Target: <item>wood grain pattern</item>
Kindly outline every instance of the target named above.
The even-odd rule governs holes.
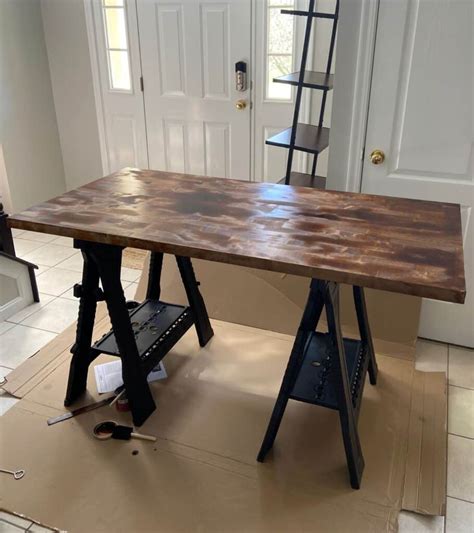
[[[158,251],[375,288],[462,303],[465,297],[465,290],[460,209],[458,205],[349,193],[344,193],[289,186],[202,177],[136,169],[125,169],[8,218],[10,226],[86,240]]]

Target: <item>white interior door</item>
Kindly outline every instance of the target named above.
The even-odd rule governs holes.
[[[140,81],[141,72],[135,0],[92,0],[92,16],[93,22],[89,21],[89,31],[93,32],[92,40],[95,44],[95,52],[90,59],[97,64],[98,81],[96,79],[96,90],[100,100],[98,107],[102,112],[103,118],[98,120],[101,131],[104,172],[111,172],[129,166],[144,168],[148,167],[144,109]],[[86,4],[87,10],[91,4]]]
[[[467,288],[467,297],[464,305],[450,304],[424,299],[419,336],[474,347],[473,248],[474,235],[472,215],[474,189],[473,184],[473,6],[472,0],[396,0],[380,0],[378,24],[362,183],[362,192],[456,203],[460,203],[464,235],[465,269]],[[370,155],[375,148],[385,152],[385,161],[378,165],[371,164]]]
[[[235,64],[240,61],[247,62],[248,80],[250,84],[251,26],[251,0],[138,0],[137,7],[143,76],[150,168],[248,180],[250,175],[250,90],[240,92],[236,90]],[[240,99],[245,107],[239,110],[236,105]]]

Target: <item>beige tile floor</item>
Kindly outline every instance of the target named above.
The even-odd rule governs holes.
[[[401,512],[399,524],[401,533],[474,533],[474,350],[419,339],[417,347],[417,368],[422,371],[445,371],[448,379],[448,448],[447,517],[428,517],[406,512]],[[72,295],[72,287],[80,278],[82,260],[79,252],[72,247],[72,240],[62,237],[56,237],[29,232],[14,231],[16,249],[19,256],[32,261],[41,267],[37,277],[41,302],[30,306],[0,324],[0,379],[34,353],[77,318],[77,302]],[[121,273],[127,299],[133,299],[141,271],[124,268]],[[14,523],[6,521],[0,515],[0,533],[11,531],[41,531],[31,524],[27,527],[17,527]],[[18,400],[0,392],[0,416]]]
[[[43,526],[41,526],[27,519],[2,511],[0,511],[0,533],[17,533],[21,532],[34,533],[49,533],[55,530],[53,530]]]

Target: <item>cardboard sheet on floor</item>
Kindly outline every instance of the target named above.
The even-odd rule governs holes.
[[[298,327],[308,295],[310,279],[302,277],[213,262],[194,259],[193,264],[210,317],[215,319],[287,334],[294,335]],[[377,351],[382,354],[414,359],[415,345],[418,333],[421,299],[417,297],[375,290],[366,289],[366,298],[372,333]],[[162,276],[162,291],[161,296],[163,300],[187,305],[186,295],[173,256],[165,255]],[[346,285],[341,285],[341,320],[345,336],[353,336],[357,330],[357,323],[352,296],[352,288]],[[148,258],[137,291],[137,299],[141,300],[145,297],[148,275]]]
[[[66,331],[9,377],[24,398],[0,419],[1,436],[0,464],[27,470],[22,481],[0,476],[0,506],[70,531],[164,531],[169,532],[316,531],[351,532],[396,531],[398,511],[406,504],[409,509],[426,513],[443,512],[445,498],[446,396],[444,374],[419,374],[411,361],[378,355],[379,379],[376,388],[366,384],[359,422],[360,437],[366,464],[361,491],[350,489],[337,412],[290,400],[274,448],[263,465],[255,460],[274,403],[293,340],[290,336],[213,320],[216,335],[204,349],[199,348],[194,330],[190,330],[165,359],[168,379],[150,384],[158,407],[140,431],[158,436],[157,444],[135,441],[96,441],[90,433],[96,422],[110,418],[130,424],[130,414],[104,407],[48,428],[46,418],[64,412],[63,402],[68,368],[71,330]],[[93,370],[89,371],[88,394],[76,406],[98,399]],[[102,308],[97,321],[96,336],[108,327]],[[101,355],[97,364],[111,359]],[[37,374],[27,368],[35,364]]]

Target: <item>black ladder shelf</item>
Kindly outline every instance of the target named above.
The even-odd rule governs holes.
[[[339,10],[339,0],[336,0],[335,13],[326,13],[315,11],[315,0],[309,0],[308,11],[282,9],[281,14],[307,17],[300,70],[296,72],[273,79],[277,83],[284,83],[297,87],[294,112],[292,126],[272,136],[266,140],[266,144],[289,149],[288,156],[286,174],[280,183],[319,188],[325,188],[326,178],[316,175],[318,156],[329,144],[329,129],[323,126],[324,116],[328,91],[333,88],[333,77],[330,73],[333,57]],[[307,71],[306,66],[311,37],[312,23],[315,18],[329,19],[333,21],[329,51],[325,72]],[[323,91],[318,125],[299,123],[299,117],[303,88]],[[294,150],[305,152],[313,155],[312,169],[310,174],[292,171]]]

